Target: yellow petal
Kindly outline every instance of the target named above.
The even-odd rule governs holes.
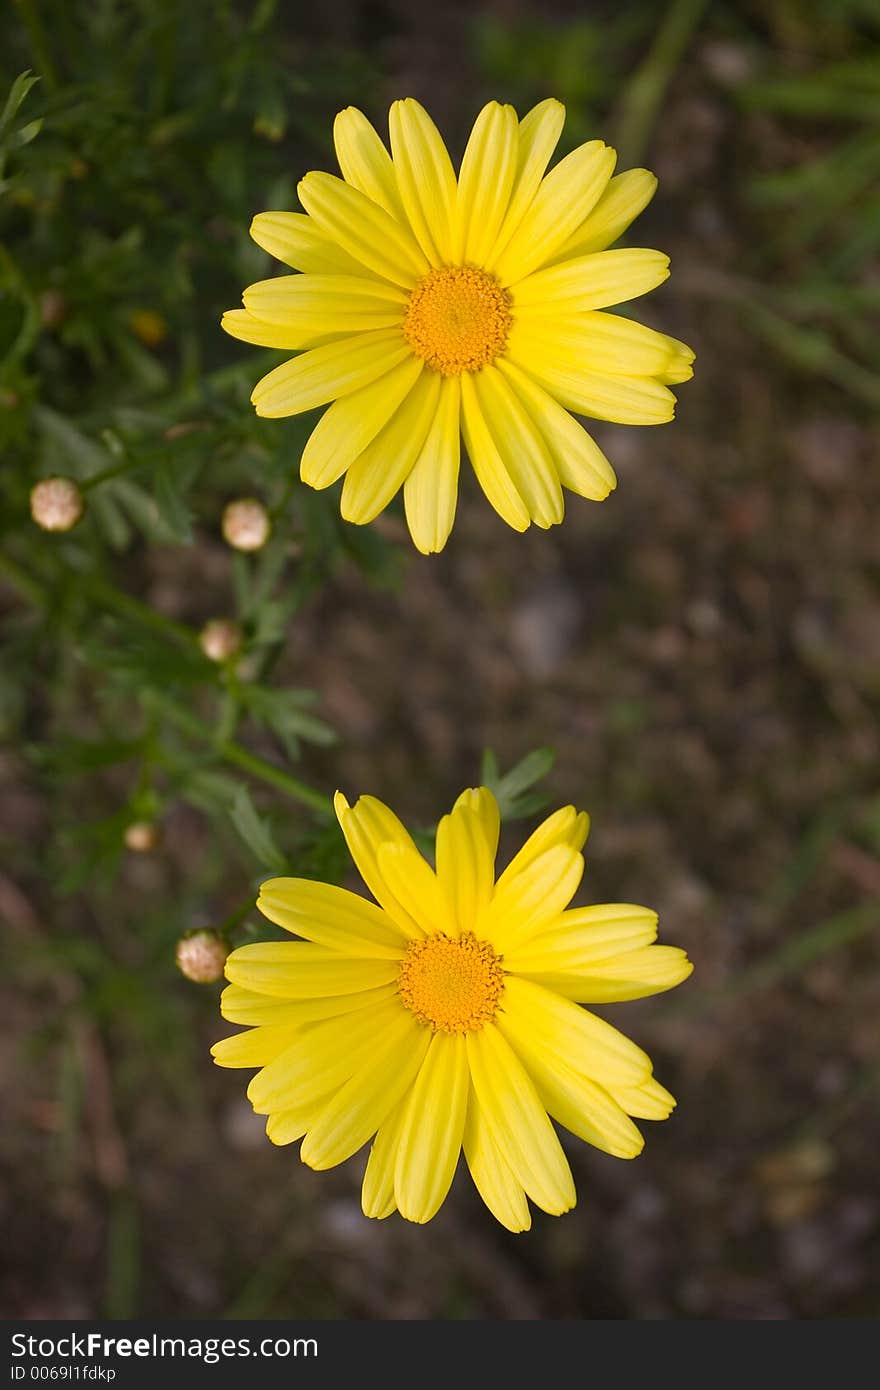
[[[494,366],[488,365],[473,377],[473,385],[482,415],[499,456],[504,460],[517,491],[533,520],[544,529],[562,521],[564,507],[562,491],[552,458],[539,431],[503,375]]]
[[[455,1172],[461,1147],[470,1082],[465,1035],[439,1032],[431,1036],[427,1029],[421,1029],[431,1038],[427,1053],[409,1095],[395,1162],[395,1197],[397,1206],[404,1218],[417,1223],[425,1223],[435,1215],[447,1194]]]
[[[347,254],[305,214],[283,211],[272,211],[258,214],[252,221],[251,235],[255,242],[271,256],[300,271],[319,274],[368,275],[366,268]]]
[[[530,524],[529,512],[512,478],[508,467],[499,454],[486,421],[477,396],[472,374],[463,374],[461,381],[462,429],[470,461],[479,484],[491,505],[507,524],[517,531],[524,531]]]
[[[550,1214],[559,1215],[575,1206],[576,1197],[570,1169],[557,1137],[531,1079],[495,1025],[490,1023],[478,1031],[466,1034],[468,1057],[476,1099],[491,1135],[517,1180],[536,1204]]]
[[[401,928],[408,939],[423,939],[426,933],[414,917],[407,912],[391,891],[380,870],[376,854],[380,845],[387,842],[408,846],[415,851],[415,845],[405,828],[393,812],[378,799],[362,795],[352,808],[340,791],[334,797],[334,806],[338,820],[350,852],[364,882],[377,901]]]
[[[384,1219],[397,1210],[394,1192],[394,1171],[397,1149],[406,1109],[406,1096],[390,1113],[380,1126],[370,1152],[365,1171],[362,1188],[362,1210],[366,1216],[375,1219]]]
[[[390,372],[409,355],[409,348],[399,331],[393,329],[360,333],[310,350],[276,368],[257,383],[251,397],[258,416],[277,417],[298,414],[360,389]]]
[[[393,160],[402,202],[411,228],[425,257],[435,267],[451,261],[453,254],[456,199],[456,178],[446,147],[433,121],[421,105],[412,98],[393,102],[389,112],[389,132]]]
[[[349,467],[343,487],[340,506],[342,518],[355,524],[365,524],[373,520],[389,503],[404,483],[418,457],[434,418],[439,398],[441,379],[437,373],[425,370],[420,375],[402,404],[375,438]]]
[[[465,789],[458,798],[453,809],[466,806],[476,814],[482,827],[494,873],[494,864],[497,853],[500,830],[500,812],[497,801],[491,790],[485,787]]]
[[[555,1120],[584,1141],[617,1157],[629,1159],[641,1152],[645,1142],[640,1132],[609,1093],[594,1082],[579,1074],[560,1059],[548,1057],[532,1035],[512,1024],[503,1012],[498,1014],[498,1027],[524,1065],[536,1086],[541,1102]]]
[[[514,108],[493,101],[487,104],[477,117],[462,160],[458,183],[457,206],[458,237],[455,260],[483,266],[494,246],[509,204],[517,169],[519,154],[518,122]]]
[[[280,942],[258,942],[238,947],[227,959],[225,968],[228,980],[256,992],[288,999],[310,998],[325,995],[349,994],[382,986],[397,977],[399,961],[379,959],[351,959],[310,943]]]
[[[616,1101],[628,1114],[638,1118],[658,1121],[668,1118],[676,1104],[675,1098],[652,1076],[649,1080],[637,1088],[615,1087],[610,1091]]]
[[[396,899],[413,919],[419,922],[426,932],[451,934],[455,926],[449,908],[434,871],[415,847],[396,843],[378,845],[377,856],[378,866],[384,880]]]
[[[569,969],[559,963],[548,969],[547,960],[537,949],[531,959],[540,963],[538,967],[519,959],[516,963],[516,972],[575,1001],[589,1003],[610,1003],[638,999],[670,989],[683,982],[693,972],[693,966],[681,948],[653,945],[607,961],[572,965]]]
[[[661,381],[668,385],[680,384],[691,379],[694,373],[692,363],[695,356],[690,348],[673,358],[660,377]]]
[[[266,1125],[266,1135],[272,1143],[279,1146],[286,1145],[301,1139],[320,1114],[329,1099],[328,1095],[320,1095],[269,1115]]]
[[[464,1152],[473,1181],[484,1203],[500,1223],[514,1233],[530,1230],[531,1218],[523,1186],[516,1178],[492,1136],[472,1087],[471,1089],[463,1140]]]
[[[336,1091],[369,1060],[386,1035],[400,1030],[400,1018],[409,1018],[398,999],[394,997],[382,1004],[316,1023],[304,1029],[291,1045],[251,1079],[247,1093],[255,1111],[266,1114],[291,1108]]]
[[[582,496],[601,502],[616,485],[616,479],[613,469],[602,451],[580,423],[524,372],[513,363],[505,359],[499,359],[498,369],[509,382],[541,433],[553,460],[561,484]]]
[[[344,180],[364,194],[398,221],[405,220],[391,157],[376,130],[359,109],[350,106],[337,115],[334,124],[334,144]]]
[[[307,1132],[300,1153],[301,1160],[314,1169],[323,1170],[343,1162],[367,1143],[392,1110],[411,1087],[425,1056],[430,1038],[429,1030],[415,1023],[412,1017],[402,1009],[399,1021],[387,1031],[365,1062],[331,1099]]]
[[[662,284],[669,277],[669,257],[658,251],[638,247],[600,252],[568,260],[540,270],[519,282],[511,292],[516,323],[533,313],[541,315],[578,313],[601,309],[637,298]]]
[[[355,187],[327,173],[315,171],[306,175],[297,187],[300,201],[319,227],[357,261],[380,278],[410,289],[430,268],[411,231]]]
[[[211,1053],[217,1065],[230,1068],[261,1067],[273,1060],[293,1042],[302,1029],[296,1024],[271,1024],[249,1029],[221,1040],[212,1046]]]
[[[545,819],[528,838],[498,879],[498,888],[507,884],[535,862],[547,850],[559,845],[578,851],[582,850],[589,833],[590,819],[586,812],[578,812],[574,806],[566,806],[558,810]]]
[[[437,828],[436,843],[437,878],[449,904],[451,913],[459,931],[473,931],[478,918],[488,904],[493,890],[494,876],[493,860],[479,814],[468,805],[457,803],[452,812],[442,818]]]
[[[666,382],[670,374],[678,380],[688,379],[695,354],[686,344],[624,317],[599,311],[567,315],[551,312],[544,316],[532,315],[518,326],[517,335],[548,364],[566,369],[612,374],[618,376],[652,376]]]
[[[615,1028],[568,1000],[516,975],[506,977],[503,1007],[509,1023],[543,1050],[549,1061],[561,1061],[580,1074],[603,1085],[639,1086],[649,1078],[652,1069],[650,1057]]]
[[[489,265],[504,286],[514,285],[546,263],[593,207],[606,187],[614,168],[616,153],[601,141],[592,141],[578,148],[560,161],[542,182],[518,228],[498,258]]]
[[[441,378],[440,392],[433,420],[420,453],[406,479],[404,486],[404,497],[407,523],[415,546],[423,555],[443,550],[451,531],[456,511],[460,457],[460,383],[457,377]]]
[[[649,170],[637,168],[613,177],[594,208],[557,251],[554,262],[604,250],[616,241],[650,202],[656,190],[658,180]]]
[[[637,905],[611,903],[571,909],[562,913],[551,928],[510,951],[509,960],[518,969],[523,962],[529,968],[568,969],[575,960],[585,966],[600,961],[605,961],[652,944],[657,936],[657,912]]]
[[[418,379],[423,369],[419,359],[407,356],[403,361],[375,381],[332,403],[319,420],[307,442],[300,461],[300,476],[305,483],[317,489],[326,488],[340,477],[386,425]]]
[[[304,879],[281,877],[262,882],[257,903],[258,910],[270,921],[318,945],[356,957],[370,957],[400,960],[406,948],[406,940],[399,928],[384,912],[363,898],[340,887]]]
[[[329,996],[312,999],[289,1000],[258,993],[236,984],[229,984],[221,994],[220,1006],[222,1017],[230,1022],[255,1026],[281,1024],[302,1025],[356,1010],[389,999],[396,991],[396,981],[373,990],[366,990],[354,994]]]
[[[298,350],[315,345],[327,336],[302,325],[269,323],[256,317],[249,311],[243,309],[226,311],[221,318],[221,328],[231,336],[239,340],[259,346],[287,350]]]
[[[479,934],[484,936],[504,955],[553,922],[577,890],[584,870],[583,856],[569,846],[557,844],[544,852],[519,873],[511,877],[503,876],[496,886],[492,900],[479,921]]]
[[[495,243],[486,261],[487,268],[495,264],[519,226],[532,203],[561,134],[565,117],[565,107],[555,99],[549,98],[535,106],[519,124],[517,168],[506,214]]]
[[[509,345],[510,359],[567,408],[578,413],[623,424],[650,425],[665,423],[673,418],[676,401],[670,390],[652,378],[633,376],[616,376],[606,373],[590,373],[577,366],[562,365],[547,358],[540,343],[512,335]]]
[[[389,329],[401,324],[405,305],[405,295],[398,287],[365,277],[297,274],[256,282],[244,291],[243,300],[246,309],[258,319],[288,328],[302,338],[349,334],[378,329]]]

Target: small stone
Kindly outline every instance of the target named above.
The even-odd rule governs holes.
[[[510,624],[510,640],[515,656],[528,675],[537,680],[548,679],[561,667],[571,649],[582,616],[580,603],[574,591],[567,585],[552,581],[538,586],[534,591],[513,613]]]
[[[696,598],[687,606],[685,615],[688,625],[695,636],[705,639],[710,638],[717,634],[722,625],[722,616],[718,608],[711,600],[704,598]]]

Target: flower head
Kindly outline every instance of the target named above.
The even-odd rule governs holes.
[[[567,909],[581,879],[588,817],[569,806],[553,814],[533,834],[495,881],[500,811],[490,790],[466,790],[438,826],[433,869],[391,809],[368,795],[351,805],[337,792],[336,810],[347,844],[375,903],[338,887],[291,877],[264,882],[257,905],[267,918],[302,940],[247,944],[227,957],[223,1017],[249,1027],[211,1049],[220,1066],[259,1068],[247,1091],[256,1112],[268,1116],[267,1135],[278,1145],[302,1139],[300,1158],[315,1170],[336,1166],[373,1139],[363,1183],[362,1206],[368,1216],[383,1218],[396,1210],[415,1223],[430,1221],[447,1195],[462,1149],[475,1185],[497,1219],[514,1232],[530,1227],[528,1198],[550,1214],[562,1214],[575,1204],[573,1177],[550,1118],[599,1149],[626,1159],[639,1154],[644,1142],[631,1117],[665,1119],[676,1102],[653,1077],[651,1060],[638,1046],[580,1005],[634,999],[673,987],[693,969],[681,949],[654,944],[658,917],[649,909],[624,903]]]
[[[693,354],[686,344],[605,310],[644,294],[668,278],[668,257],[651,249],[608,249],[651,199],[657,179],[642,168],[612,177],[617,154],[598,139],[582,145],[546,172],[563,128],[564,107],[548,98],[519,120],[513,107],[490,102],[475,121],[457,176],[438,129],[417,100],[393,102],[389,115],[390,152],[360,110],[349,107],[337,116],[333,133],[342,177],[310,171],[297,187],[304,212],[272,211],[257,215],[250,232],[261,247],[300,273],[261,281],[243,292],[244,308],[224,314],[223,328],[244,341],[299,353],[257,382],[252,398],[258,415],[289,416],[331,403],[306,444],[301,461],[302,480],[323,489],[344,475],[341,515],[359,525],[373,520],[403,486],[407,520],[415,545],[425,553],[442,549],[454,524],[462,434],[471,463],[491,506],[517,531],[562,521],[564,488],[600,501],[615,487],[614,471],[592,438],[569,412],[635,425],[670,421],[676,401],[668,387],[691,377]]]

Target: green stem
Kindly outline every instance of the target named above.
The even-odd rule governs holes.
[[[28,38],[34,60],[34,66],[44,81],[48,90],[57,90],[58,80],[54,64],[50,54],[44,27],[34,0],[18,0],[18,7]]]
[[[283,490],[280,496],[274,505],[270,508],[268,513],[271,524],[274,526],[277,522],[284,514],[291,496],[297,484],[297,477],[291,476],[287,480]]]
[[[169,697],[153,690],[141,694],[142,703],[156,711],[182,731],[199,740],[210,744],[216,755],[325,816],[333,817],[332,803],[328,797],[227,737],[215,738],[199,718],[181,708]],[[190,630],[98,579],[91,579],[86,582],[92,594],[112,607],[152,627],[167,637],[191,645],[197,641]],[[20,566],[5,553],[0,552],[0,568],[23,594],[40,606],[46,606],[46,596],[40,585]]]
[[[128,457],[86,478],[79,480],[78,484],[80,491],[84,494],[95,487],[107,481],[130,472],[145,465],[149,460],[142,458]]]
[[[38,606],[45,606],[46,598],[41,587],[20,565],[4,552],[0,550],[0,569],[20,592]]]
[[[142,698],[151,705],[166,719],[184,732],[199,740],[211,742],[216,754],[225,761],[237,766],[303,804],[329,817],[333,813],[331,799],[230,739],[212,741],[210,732],[198,718],[180,707],[166,696],[150,690]]]
[[[672,0],[645,59],[626,87],[621,102],[621,113],[618,121],[616,142],[622,166],[637,164],[642,158],[654,127],[665,93],[686,48],[699,24],[709,0]]]
[[[228,943],[233,933],[250,914],[255,908],[254,896],[251,896],[230,912],[221,924],[215,929],[220,937]]]
[[[185,625],[177,622],[102,580],[94,577],[85,579],[85,587],[91,595],[106,606],[152,629],[167,639],[192,648],[198,645],[196,634]]]

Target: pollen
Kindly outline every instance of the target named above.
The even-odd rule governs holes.
[[[465,932],[458,939],[441,934],[411,942],[402,963],[398,979],[398,989],[402,1001],[421,1023],[448,1033],[477,1031],[494,1016],[504,989],[504,974],[499,956],[488,942],[480,940],[471,933]]]
[[[504,350],[512,321],[509,295],[493,275],[476,266],[444,266],[433,270],[416,285],[410,297],[403,320],[403,333],[416,356],[424,360],[429,367],[445,376],[478,371],[491,362]]]

